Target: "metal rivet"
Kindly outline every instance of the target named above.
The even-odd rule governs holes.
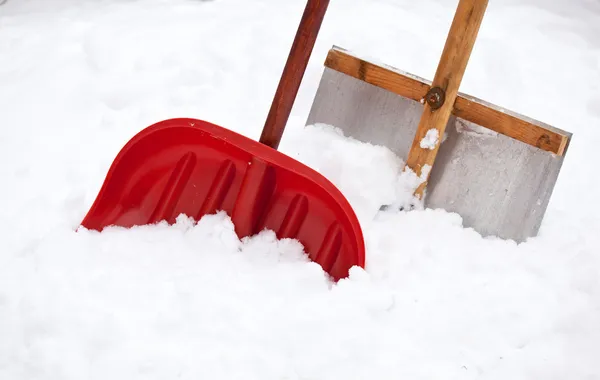
[[[438,87],[432,87],[427,93],[425,99],[429,106],[434,110],[438,109],[444,104],[445,100],[445,92],[442,88]]]

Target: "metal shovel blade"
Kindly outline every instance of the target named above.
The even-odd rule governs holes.
[[[440,208],[457,213],[463,218],[463,226],[472,228],[484,236],[495,236],[520,242],[537,235],[563,162],[571,134],[504,110],[467,95],[459,94],[456,105],[460,103],[463,109],[458,110],[473,120],[480,118],[480,124],[452,115],[448,123],[447,129],[428,183],[424,203],[427,208]],[[359,58],[339,48],[333,48],[327,59],[325,69],[306,124],[325,123],[341,129],[345,135],[364,142],[385,146],[406,162],[424,106],[420,101],[428,90],[430,82],[388,66],[379,65]],[[527,135],[535,143],[519,141],[522,136],[532,129],[541,136]],[[478,110],[464,111],[476,106]],[[493,116],[488,120],[486,112]],[[510,126],[503,121],[510,120]],[[519,130],[521,124],[527,126]]]
[[[201,120],[182,118],[162,121],[143,130],[129,141],[114,160],[96,200],[81,224],[88,229],[101,230],[108,226],[129,227],[156,223],[164,220],[173,224],[179,214],[183,214],[198,220],[203,216],[222,210],[230,214],[239,238],[256,234],[265,228],[275,231],[278,238],[292,238],[300,241],[311,260],[315,261],[336,280],[346,277],[351,266],[365,266],[365,248],[359,222],[348,202],[337,188],[322,175],[276,150],[224,128]]]

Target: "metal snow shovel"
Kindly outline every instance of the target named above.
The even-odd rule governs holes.
[[[372,63],[340,48],[333,47],[327,56],[324,72],[306,124],[326,123],[339,128],[347,135],[362,141],[387,147],[405,161],[408,167],[425,180],[415,191],[414,196],[423,200],[426,207],[443,209],[461,214],[464,227],[471,227],[484,236],[492,235],[521,242],[537,234],[557,179],[572,135],[562,130],[552,127],[458,92],[487,4],[487,0],[460,0],[447,39],[433,82],[428,81],[391,67]]]
[[[231,217],[239,237],[253,235],[266,228],[275,231],[278,238],[294,238],[300,241],[311,259],[319,264],[336,280],[347,276],[351,266],[365,266],[365,247],[359,222],[349,203],[338,189],[322,175],[276,150],[281,138],[329,2],[328,0],[309,0],[306,7],[259,142],[202,120],[179,118],[162,121],[143,130],[131,139],[120,152],[112,164],[97,198],[82,223],[85,228],[99,230],[112,225],[127,227],[154,223],[164,220],[173,224],[177,215],[184,214],[198,220],[205,215],[224,209]]]

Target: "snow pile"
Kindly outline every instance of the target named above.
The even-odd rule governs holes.
[[[349,139],[327,125],[302,126],[321,74],[324,55],[332,44],[359,50],[416,74],[431,78],[455,7],[455,1],[356,0],[332,3],[280,150],[322,172],[344,192],[359,216],[367,246],[367,270],[355,268],[348,279],[332,284],[319,266],[307,260],[300,245],[290,240],[277,241],[269,231],[241,240],[236,237],[229,217],[221,213],[205,217],[198,224],[182,217],[175,226],[160,225],[95,232],[76,228],[92,202],[116,153],[136,131],[161,119],[180,116],[202,118],[256,138],[266,115],[305,2],[233,0],[229,1],[153,0],[59,1],[11,0],[0,8],[0,56],[11,58],[0,62],[0,235],[0,379],[332,379],[597,379],[600,375],[600,275],[598,194],[600,186],[590,154],[600,140],[598,103],[600,87],[600,48],[597,30],[600,8],[586,1],[505,0],[491,3],[464,80],[463,91],[573,131],[575,136],[539,237],[520,245],[480,235],[462,227],[460,216],[439,210],[398,211],[409,199],[419,179],[403,170],[403,163],[388,150]],[[402,41],[402,49],[389,49],[388,41]],[[425,22],[432,28],[420,34]]]
[[[439,132],[437,129],[433,128],[429,130],[428,130],[426,134],[420,142],[420,147],[424,149],[426,149],[433,150],[437,144],[439,140]]]
[[[288,135],[281,145],[280,150],[324,175],[338,187],[349,201],[363,226],[370,223],[383,206],[393,205],[397,208],[411,204],[420,205],[420,201],[413,196],[414,191],[422,181],[409,169],[404,173],[404,162],[386,148],[365,143],[344,136],[342,131],[332,126],[320,123],[315,125],[310,125],[300,130],[290,130]]]

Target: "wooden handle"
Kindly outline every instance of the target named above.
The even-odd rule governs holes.
[[[267,118],[259,141],[275,149],[278,147],[300,86],[317,37],[330,0],[309,0],[307,4],[292,46]]]
[[[431,169],[433,165],[459,90],[460,85],[478,33],[489,0],[460,0],[446,42],[431,88],[425,98],[425,105],[411,149],[406,164],[418,175],[424,177],[425,182],[420,185],[415,192],[416,197],[421,198],[429,177],[429,170],[423,173],[423,169]],[[434,138],[437,132],[437,143]],[[423,140],[427,135],[429,139]]]

